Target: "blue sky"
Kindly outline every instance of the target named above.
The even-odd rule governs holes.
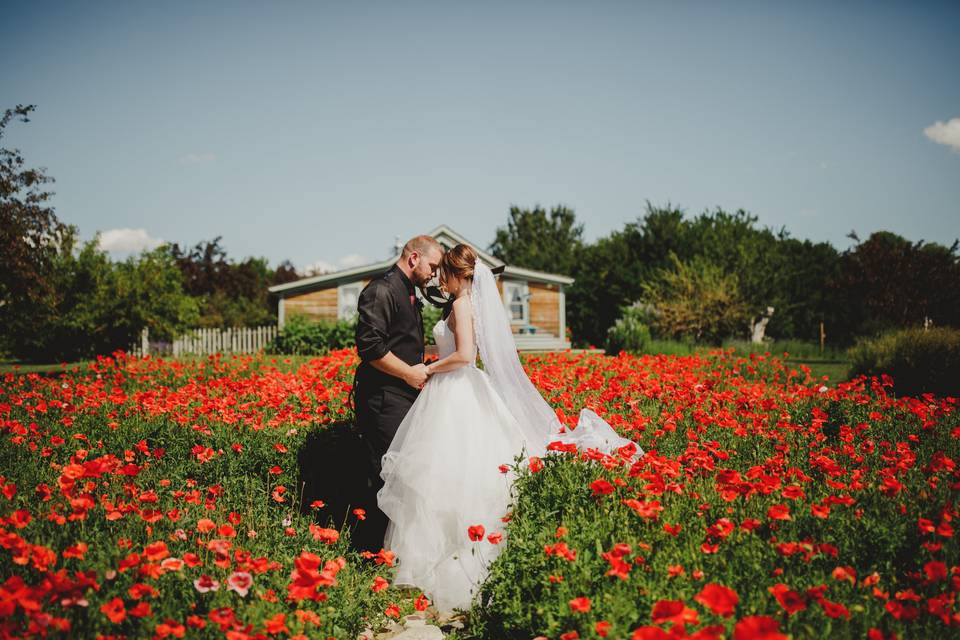
[[[55,179],[57,214],[90,238],[98,229],[116,250],[167,240],[189,245],[221,234],[229,254],[340,267],[385,257],[394,241],[445,223],[483,246],[505,222],[510,204],[574,207],[590,241],[641,215],[647,202],[678,205],[692,215],[707,208],[746,209],[772,228],[786,227],[794,236],[849,246],[845,233],[888,229],[909,237],[950,243],[960,232],[960,3],[763,2],[283,2],[6,2],[0,28],[0,109],[33,102],[38,107],[31,124],[11,124],[3,144],[21,148],[30,166],[45,166]]]

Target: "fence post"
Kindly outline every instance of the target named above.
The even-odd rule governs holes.
[[[149,331],[148,327],[143,327],[141,334],[141,357],[149,355]]]

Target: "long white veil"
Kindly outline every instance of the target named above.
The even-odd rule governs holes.
[[[507,315],[492,271],[478,258],[475,264],[473,281],[471,290],[474,326],[478,347],[485,371],[489,375],[492,385],[516,419],[529,445],[527,456],[543,455],[548,444],[557,441],[575,445],[582,450],[593,448],[612,454],[618,449],[630,444],[636,446],[638,456],[642,454],[642,449],[630,440],[619,436],[609,424],[588,408],[582,410],[576,428],[560,433],[565,430],[554,412],[527,376],[521,365]]]

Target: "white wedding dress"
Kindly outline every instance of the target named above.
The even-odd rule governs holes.
[[[469,365],[432,375],[407,413],[382,461],[383,486],[378,493],[378,506],[390,518],[383,546],[396,554],[399,563],[393,584],[422,589],[442,612],[468,608],[491,563],[507,540],[495,545],[486,539],[471,542],[467,528],[482,524],[486,535],[505,532],[502,518],[510,507],[512,472],[501,474],[500,465],[512,465],[517,456],[546,455],[548,444],[555,441],[576,445],[582,452],[591,448],[628,458],[643,452],[631,441],[618,435],[611,426],[589,409],[582,410],[577,427],[567,431],[522,369],[502,302],[490,269],[478,260],[470,298],[476,343],[484,364],[484,371],[476,367],[476,356]],[[443,319],[433,329],[441,360],[456,351],[455,336]]]
[[[469,606],[475,588],[483,581],[486,566],[501,548],[485,540],[473,543],[468,536],[468,527],[482,524],[486,534],[503,532],[502,519],[510,504],[510,479],[498,470],[501,464],[513,464],[514,457],[529,447],[517,422],[483,372],[472,364],[431,376],[407,414],[382,461],[383,488],[378,493],[378,506],[389,518],[384,547],[395,552],[399,562],[394,584],[415,586],[427,593],[441,612]],[[433,329],[441,360],[456,350],[454,335],[443,319]]]

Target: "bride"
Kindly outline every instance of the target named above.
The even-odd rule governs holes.
[[[433,327],[440,358],[428,366],[429,379],[404,419],[382,461],[383,486],[378,493],[378,506],[390,518],[383,547],[392,550],[399,559],[394,585],[416,587],[427,593],[442,612],[468,608],[492,561],[499,552],[504,529],[502,519],[510,504],[510,477],[498,468],[513,463],[516,455],[544,455],[549,442],[575,443],[580,449],[595,448],[611,453],[625,446],[624,452],[641,451],[634,443],[617,435],[610,425],[585,408],[575,429],[567,432],[521,368],[508,320],[492,273],[468,245],[460,244],[445,253],[440,265],[440,286],[453,296],[452,312]],[[488,539],[476,541],[477,525],[481,525]],[[476,367],[478,350],[485,369]]]

